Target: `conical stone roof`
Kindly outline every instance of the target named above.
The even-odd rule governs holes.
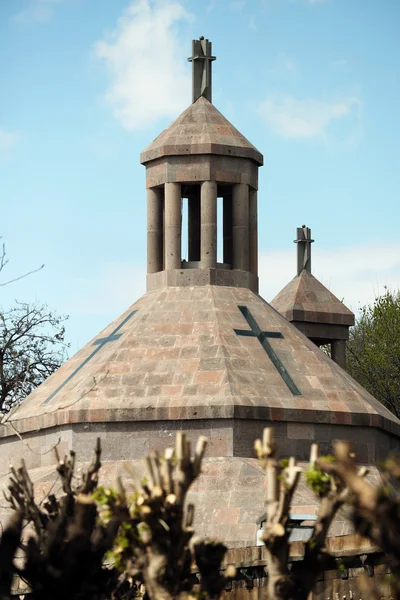
[[[195,423],[209,429],[224,421],[239,420],[265,422],[322,423],[377,427],[398,435],[400,421],[266,302],[248,289],[208,285],[201,287],[173,288],[156,290],[145,295],[75,355],[33,392],[7,418],[20,433],[72,423],[149,422],[164,422],[164,429],[177,428],[170,422],[178,422],[187,429]],[[225,432],[212,455],[243,454],[251,457],[254,431],[250,425],[248,433],[235,440],[234,434]],[[4,437],[7,430],[3,427],[0,431]]]
[[[351,326],[354,325],[354,314],[329,290],[308,271],[304,269],[300,274],[292,279],[274,298],[271,302],[271,305],[290,321],[300,321],[326,323]]]
[[[166,156],[208,154],[213,154],[247,158],[251,159],[259,165],[263,165],[263,158],[260,152],[204,97],[200,97],[196,102],[192,104],[164,131],[141,153],[140,158],[142,164]]]

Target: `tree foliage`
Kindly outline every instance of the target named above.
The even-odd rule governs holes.
[[[347,370],[356,380],[398,417],[400,417],[400,291],[396,292],[386,289],[384,294],[376,298],[372,305],[363,307],[355,325],[350,331],[350,337],[347,347]]]
[[[65,329],[64,324],[66,318],[50,311],[45,305],[17,302],[14,306],[4,311],[0,309],[0,414],[6,413],[14,404],[18,403],[55,371],[64,361],[66,357]]]

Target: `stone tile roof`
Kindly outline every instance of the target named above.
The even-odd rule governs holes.
[[[73,423],[145,422],[217,419],[263,419],[267,421],[340,424],[379,427],[400,435],[400,421],[259,296],[247,289],[208,285],[203,287],[186,287],[162,289],[146,294],[83,348],[23,401],[8,417],[20,432]],[[267,341],[300,393],[295,396],[258,339],[249,335],[237,335],[236,330],[251,330],[239,306],[246,307],[262,331],[273,332]],[[0,437],[14,434],[10,427],[1,427]]]
[[[329,290],[308,271],[303,270],[300,275],[293,278],[275,297],[270,304],[286,318],[290,321],[295,321],[315,323],[325,323],[352,326],[354,323],[354,314]]]
[[[263,165],[263,156],[206,98],[201,97],[191,105],[141,153],[140,158],[142,164],[161,157],[166,156],[201,154],[214,154],[250,158],[259,165]]]

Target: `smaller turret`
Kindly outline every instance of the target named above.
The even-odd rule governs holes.
[[[297,237],[294,241],[297,245],[297,276],[290,281],[275,297],[270,304],[288,320],[293,323],[296,327],[318,346],[330,343],[332,359],[344,369],[346,362],[346,342],[349,337],[349,327],[354,325],[354,314],[318,280],[311,274],[311,243],[315,240],[311,240],[311,229],[304,225],[297,229]]]

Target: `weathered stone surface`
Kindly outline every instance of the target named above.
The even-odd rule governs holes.
[[[300,275],[293,278],[289,283],[271,302],[271,306],[280,312],[284,317],[290,321],[317,323],[322,323],[351,326],[354,325],[354,314],[329,290],[310,273],[306,270],[303,270]]]
[[[263,165],[263,158],[260,152],[204,97],[200,97],[196,102],[191,105],[141,153],[141,163],[145,164],[162,156],[200,154],[217,154],[229,156],[249,158],[259,165]]]
[[[248,271],[244,271],[237,269],[227,269],[217,263],[217,268],[187,268],[191,264],[183,262],[180,269],[150,273],[147,276],[147,291],[150,292],[159,289],[169,287],[180,287],[207,286],[209,285],[229,287],[245,287],[255,292],[258,292],[258,277],[254,274]]]
[[[201,268],[216,268],[217,264],[217,185],[215,181],[206,181],[201,184],[201,195],[200,199],[201,213],[201,234],[200,239],[201,255],[200,253]]]
[[[276,311],[249,289],[204,285],[204,286],[164,288],[148,293],[67,362],[7,417],[21,433],[67,424],[90,423],[109,423],[163,421],[166,429],[175,431],[174,421],[193,422],[207,420],[221,423],[225,420],[246,421],[251,425],[233,444],[251,447],[255,431],[272,422],[345,425],[383,430],[394,436],[400,434],[400,423],[393,415]],[[301,393],[294,396],[256,337],[238,336],[235,330],[251,331],[238,306],[246,306],[262,331],[274,332],[283,336],[267,340]],[[14,436],[12,429],[6,425],[0,429],[0,437]],[[117,329],[119,333],[101,346],[98,340],[103,340]],[[297,440],[308,443],[309,436],[304,433]],[[350,427],[346,437],[353,437]]]
[[[195,504],[195,515],[194,526],[197,535],[210,537],[225,542],[229,547],[242,546],[252,546],[256,545],[257,521],[265,512],[266,491],[265,476],[260,463],[255,459],[229,458],[206,458],[203,465],[202,474],[189,493],[188,500]],[[35,488],[35,496],[40,501],[50,490],[56,494],[61,492],[60,482],[56,477],[54,465],[29,469]],[[291,514],[300,514],[315,515],[318,508],[318,500],[302,479],[291,508]],[[104,456],[100,480],[100,484],[115,486],[116,477],[120,475],[129,489],[130,483],[123,465],[124,455],[111,460]],[[352,531],[348,521],[340,514],[331,526],[330,535],[346,535]],[[140,477],[145,474],[144,464],[142,460],[134,460],[131,464]],[[4,524],[9,514],[3,502],[0,508],[0,521]],[[373,466],[368,478],[375,482],[379,482],[379,474]],[[2,474],[0,478],[0,489],[5,489],[8,481],[9,474]],[[78,476],[88,463],[79,461]],[[91,443],[92,451],[95,437],[93,431]],[[82,448],[77,448],[79,459]],[[119,440],[114,440],[113,444],[118,446]],[[134,444],[134,435],[130,441]],[[143,446],[143,452],[148,450]]]
[[[165,268],[166,270],[179,268],[181,263],[181,185],[177,183],[167,183],[165,186],[165,207],[164,211],[165,227],[164,243],[165,241],[164,256]]]
[[[163,270],[163,203],[162,190],[158,188],[147,189],[147,273],[153,273]]]
[[[248,158],[206,154],[201,155],[167,156],[156,159],[146,164],[146,187],[150,188],[162,185],[169,182],[196,184],[205,181],[215,181],[219,184],[248,184],[253,190],[258,190],[258,165]]]
[[[332,454],[332,442],[338,439],[351,439],[360,462],[371,464],[386,457],[390,451],[398,446],[397,438],[383,431],[368,427],[338,424],[281,422],[263,419],[256,420],[230,417],[228,410],[224,407],[212,418],[200,418],[205,412],[200,409],[196,410],[195,418],[181,418],[183,408],[179,404],[170,407],[168,414],[171,420],[149,421],[136,421],[79,423],[59,425],[43,432],[25,432],[23,443],[16,435],[0,439],[0,451],[4,464],[17,463],[24,458],[28,468],[42,468],[54,463],[55,457],[51,450],[57,443],[62,455],[74,448],[82,461],[90,460],[92,454],[95,437],[100,437],[102,444],[104,460],[138,460],[152,449],[162,451],[173,443],[177,431],[184,431],[194,445],[199,435],[205,435],[209,441],[207,453],[208,457],[233,457],[252,458],[254,454],[254,439],[262,436],[263,428],[272,425],[278,443],[279,455],[284,458],[294,454],[299,460],[308,460],[311,444],[315,441],[319,443],[322,454]]]

